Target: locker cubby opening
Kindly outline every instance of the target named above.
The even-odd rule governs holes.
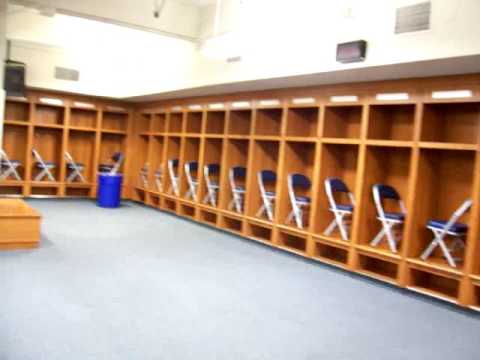
[[[465,200],[472,198],[475,155],[474,151],[439,150],[429,149],[421,149],[417,180],[414,191],[415,212],[412,216],[413,222],[413,229],[409,249],[409,257],[418,258],[433,239],[432,231],[426,228],[427,222],[431,219],[435,220],[448,221],[454,212]],[[432,263],[449,266],[438,246],[426,261]],[[457,221],[469,225],[470,219],[470,212],[468,212]],[[456,253],[454,257],[464,258],[463,251]],[[457,268],[462,269],[463,261],[457,261]],[[450,239],[446,239],[447,247],[451,244]]]
[[[333,213],[329,210],[330,208],[324,185],[327,178],[337,178],[343,181],[354,195],[355,193],[355,188],[359,148],[358,145],[328,144],[323,144],[321,151],[319,185],[318,197],[316,207],[317,205],[316,217],[313,226],[313,231],[318,234],[322,234],[334,218]],[[338,193],[335,197],[338,204],[351,204],[347,194],[343,193]],[[329,236],[337,238],[341,238],[340,234],[337,227]]]
[[[57,187],[37,187],[33,186],[31,189],[31,196],[35,197],[36,196],[41,197],[46,196],[44,197],[53,196],[57,196],[59,188]]]
[[[29,122],[29,103],[17,102],[13,102],[7,100],[5,106],[5,121],[10,121]]]
[[[280,136],[282,127],[283,110],[278,108],[274,108],[272,109],[258,109],[256,113],[256,117],[254,129],[254,135],[267,136]]]
[[[23,195],[23,187],[21,186],[0,186],[0,197],[5,196],[12,196],[19,197]]]
[[[149,168],[150,164],[148,163],[149,143],[149,136],[138,136],[137,147],[138,152],[137,160],[135,167],[135,174],[137,182],[137,186],[147,189],[149,188],[149,177],[147,174],[147,184],[144,183],[144,178],[142,175],[142,170],[146,165],[149,173],[153,170]]]
[[[323,137],[332,138],[343,138],[356,139],[360,138],[360,134],[362,114],[362,106],[328,106],[325,108]]]
[[[306,253],[307,241],[306,237],[291,234],[291,233],[280,231],[278,234],[278,242],[279,246],[297,252]]]
[[[456,301],[459,291],[460,281],[452,278],[446,277],[429,272],[417,269],[410,269],[409,283],[408,287],[419,290],[420,292],[429,294],[435,296],[439,296],[447,299],[451,301]]]
[[[175,113],[170,113],[169,117],[168,126],[168,133],[181,133],[183,130],[183,124],[184,114],[180,112],[173,112]]]
[[[197,164],[199,160],[200,144],[200,139],[196,138],[185,138],[184,142],[185,141],[183,153],[183,165],[189,162],[197,162]],[[180,187],[180,191],[182,196],[186,195],[189,189],[188,181],[186,175],[181,178]],[[191,175],[193,180],[198,182],[201,171],[196,170],[192,170]],[[190,196],[189,200],[193,200]],[[197,191],[198,194],[198,188]]]
[[[348,250],[340,247],[334,246],[331,244],[317,241],[315,244],[315,250],[314,257],[328,262],[332,262],[339,265],[344,266],[347,264],[348,258]]]
[[[150,194],[148,195],[147,204],[150,206],[156,208],[158,208],[160,204],[160,198],[158,195]]]
[[[42,105],[36,105],[35,112],[34,122],[37,124],[46,125],[64,125],[64,109],[65,108],[61,107]]]
[[[153,132],[160,133],[164,133],[166,129],[166,114],[164,113],[160,113],[158,114],[154,114],[151,120],[151,131]]]
[[[3,143],[3,149],[11,161],[20,161],[21,165],[16,169],[22,179],[25,179],[25,170],[27,155],[28,131],[27,127],[7,124],[4,124]],[[11,175],[8,180],[12,180],[14,179]]]
[[[126,131],[128,126],[128,114],[119,112],[111,112],[105,111],[107,112],[103,112],[102,125],[103,130]]]
[[[203,157],[204,165],[217,164],[221,166],[222,158],[223,144],[223,140],[219,139],[204,139],[205,143],[203,149]],[[202,185],[199,192],[199,199],[203,201],[207,193],[207,188],[206,181],[200,182]],[[216,174],[211,173],[209,177],[211,181],[217,184],[220,184],[220,179],[221,169],[220,167],[220,171]],[[223,193],[221,187],[218,191],[216,204],[218,205],[219,196]],[[204,177],[204,169],[201,169],[201,176]],[[212,206],[212,204],[208,201],[208,205]]]
[[[250,110],[231,110],[229,115],[229,119],[228,134],[233,135],[246,135],[250,134],[252,111]]]
[[[286,136],[301,137],[316,137],[318,133],[318,127],[319,109],[316,107],[301,107],[297,108],[288,108],[287,121]]]
[[[146,198],[146,193],[144,189],[138,188],[134,188],[132,194],[132,200],[139,202],[144,203],[144,202]]]
[[[126,141],[126,137],[121,134],[116,134],[102,133],[101,137],[100,152],[100,164],[112,164],[112,159],[113,154],[117,152],[121,152],[125,157]],[[124,170],[125,160],[120,168],[120,172]]]
[[[372,191],[375,184],[383,184],[393,187],[398,193],[405,205],[407,201],[409,177],[411,157],[411,150],[407,148],[384,147],[368,146],[367,150],[365,164],[365,179],[361,193],[362,199],[362,208],[360,209],[360,229],[358,243],[364,245],[369,245],[374,238],[382,228],[382,224],[377,218],[378,214],[373,199],[373,195]],[[383,201],[384,212],[401,213],[401,210],[397,201],[391,199],[387,199]],[[385,238],[375,247],[384,250],[391,251]],[[403,241],[397,242],[397,252],[402,248]],[[404,232],[404,227],[398,227],[399,231]]]
[[[200,134],[202,131],[202,125],[203,113],[201,112],[189,112],[188,114],[187,112],[186,127],[186,133],[196,134]]]
[[[222,217],[221,215],[220,223],[219,227],[228,231],[236,233],[241,234],[243,225],[243,223],[241,219],[230,217],[223,215]]]
[[[162,209],[171,212],[176,212],[177,208],[177,203],[175,200],[167,198],[165,198],[163,202]]]
[[[75,127],[80,127],[84,128],[95,129],[97,125],[97,111],[93,110],[83,109],[72,108],[70,118],[70,126]]]
[[[225,111],[208,111],[207,114],[206,118],[206,122],[205,133],[208,134],[224,134],[225,130]]]
[[[183,216],[191,218],[194,218],[195,216],[195,207],[191,205],[180,203],[179,212],[180,215]]]
[[[261,196],[258,177],[258,173],[261,171],[268,170],[272,171],[278,175],[278,168],[279,150],[280,144],[276,141],[260,141],[256,140],[253,145],[253,162],[250,170],[253,172],[254,176],[251,177],[251,182],[249,185],[249,207],[246,212],[250,216],[256,216],[259,209],[263,203]],[[264,182],[265,189],[269,192],[276,192],[276,182]],[[268,220],[268,219],[264,212],[260,217],[263,219]],[[275,200],[273,203],[273,208],[275,208]]]
[[[170,176],[168,169],[168,161],[171,160],[175,160],[175,159],[179,160],[181,147],[181,137],[167,137],[167,156],[165,160],[165,168],[163,172],[164,182],[165,186],[164,187],[165,192],[168,192],[170,189],[170,195],[173,195],[173,191],[172,184]],[[179,168],[175,168],[177,176],[181,178],[180,174],[182,173],[180,163],[178,167]]]
[[[479,144],[479,136],[480,124],[479,120],[480,114],[480,103],[451,103],[449,104],[425,104],[424,106],[421,135],[421,141],[470,144]]]
[[[65,191],[65,195],[68,197],[89,197],[90,193],[90,188],[73,188],[67,187]]]
[[[392,105],[371,105],[369,110],[368,129],[368,139],[383,140],[408,141],[413,140],[413,134],[415,111],[415,105],[411,104],[396,104]]]
[[[56,129],[36,128],[34,132],[33,147],[41,156],[44,162],[51,162],[55,164],[55,168],[50,170],[51,173],[56,181],[61,181],[60,176],[60,169],[62,162],[63,155],[62,152],[62,130]],[[37,174],[43,171],[36,166],[36,161],[32,156],[32,180],[34,180]],[[46,177],[42,180],[45,181]]]
[[[163,169],[163,160],[164,140],[164,136],[154,136],[150,138],[151,144],[151,149],[149,165],[150,180],[150,187],[159,192],[161,189],[157,187],[156,180],[155,176],[157,171],[162,171],[163,179],[165,176],[165,169]]]
[[[480,310],[480,285],[474,285],[473,288],[473,307],[474,307],[478,310]]]
[[[247,223],[246,230],[246,236],[250,238],[264,242],[268,242],[271,243],[272,241],[272,228],[264,226],[254,223]]]
[[[136,130],[141,133],[148,132],[150,129],[150,124],[152,115],[150,114],[140,114],[138,118],[137,119],[135,126]]]
[[[217,219],[217,215],[216,213],[204,210],[200,210],[199,217],[200,221],[207,224],[214,226],[216,226]]]
[[[247,167],[249,146],[249,140],[228,140],[226,148],[226,158],[223,165],[227,167],[223,173],[224,177],[219,185],[224,191],[220,204],[223,209],[233,210],[234,208],[229,209],[233,196],[229,180],[229,173],[231,168],[236,167]],[[236,177],[235,182],[237,187],[243,187],[245,190],[245,196],[248,194],[246,180],[247,182],[247,176],[244,179]],[[244,212],[245,201],[243,201],[242,209]]]
[[[385,280],[392,281],[396,281],[398,270],[398,264],[393,262],[388,261],[374,257],[369,256],[362,254],[358,254],[358,267],[359,271],[373,276]]]
[[[82,173],[86,181],[90,182],[94,180],[96,172],[94,168],[95,156],[95,133],[70,130],[69,132],[68,149],[69,154],[71,155],[76,164],[84,165],[84,169]],[[77,177],[76,181],[79,181]]]
[[[287,217],[291,210],[291,205],[288,190],[288,175],[290,174],[297,173],[302,174],[309,178],[313,185],[313,170],[315,162],[316,150],[316,144],[307,142],[297,142],[289,141],[285,143],[285,149],[283,161],[283,172],[278,179],[281,183],[281,192],[278,197],[280,201],[277,204],[277,212],[280,217],[279,221],[282,223],[286,222]],[[296,188],[295,194],[298,196],[305,196],[311,198],[312,192],[312,188],[308,189]],[[309,211],[305,211],[304,222],[304,228],[308,228]],[[293,222],[287,225],[293,226]]]

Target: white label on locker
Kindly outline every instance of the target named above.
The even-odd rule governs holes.
[[[29,100],[25,97],[17,96],[8,96],[7,99],[8,100],[26,101],[27,101]]]
[[[311,97],[306,97],[308,98],[294,98],[292,101],[293,104],[298,105],[306,104],[310,104],[315,102],[315,99]]]
[[[473,96],[473,92],[470,90],[455,90],[453,91],[433,91],[432,94],[432,98],[435,99],[442,99],[461,98],[468,98]]]
[[[262,106],[276,106],[280,105],[280,101],[277,99],[271,99],[267,100],[260,100],[259,103]]]
[[[189,105],[188,108],[191,110],[202,110],[202,106],[197,104],[193,105]]]
[[[409,98],[409,94],[407,93],[381,93],[376,95],[376,99],[380,101],[389,101],[408,100]]]
[[[220,109],[224,109],[224,107],[225,107],[223,103],[212,103],[214,104],[209,104],[209,109],[216,110]]]
[[[233,102],[232,105],[233,108],[247,108],[251,106],[250,102],[248,101],[240,101],[236,102]]]
[[[110,111],[119,111],[123,112],[127,110],[126,109],[122,107],[116,106],[106,106],[106,109]]]
[[[63,101],[61,99],[49,98],[40,98],[40,102],[45,104],[52,105],[59,105],[59,106],[63,105]]]
[[[182,107],[180,106],[173,106],[172,108],[171,106],[171,111],[181,111],[182,109]]]
[[[74,102],[74,107],[90,109],[94,109],[95,107],[95,105],[90,103],[80,102]]]
[[[330,99],[331,102],[354,102],[358,101],[358,96],[354,95],[346,95],[342,96],[331,96]]]

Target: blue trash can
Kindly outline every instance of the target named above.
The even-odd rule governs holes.
[[[111,175],[107,173],[99,173],[97,181],[98,181],[97,200],[97,204],[99,207],[110,208],[116,208],[120,206],[121,196],[121,192],[123,179],[123,175],[119,174]]]

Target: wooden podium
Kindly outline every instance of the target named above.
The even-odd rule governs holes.
[[[31,248],[37,247],[40,239],[40,234],[41,214],[37,211],[26,204],[23,200],[17,199],[0,199],[0,250],[5,250]]]

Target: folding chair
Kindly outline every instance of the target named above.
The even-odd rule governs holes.
[[[382,228],[372,241],[370,243],[371,246],[377,246],[384,237],[387,241],[391,251],[397,254],[397,243],[402,239],[402,227],[404,223],[406,211],[405,205],[397,191],[391,186],[380,184],[375,184],[373,187],[373,197],[377,212],[377,219],[382,223]],[[400,212],[395,212],[385,211],[384,205],[386,200],[392,200],[398,203]]]
[[[35,161],[35,166],[39,169],[41,170],[34,179],[34,181],[42,181],[43,178],[47,177],[47,179],[51,181],[55,181],[55,179],[50,171],[56,168],[56,164],[53,162],[45,162],[40,155],[37,150],[33,149],[32,148],[32,153],[34,157]]]
[[[159,192],[163,192],[163,166],[164,165],[160,164],[157,170],[154,175],[155,177],[155,182],[157,189]]]
[[[219,164],[208,164],[204,166],[204,176],[205,182],[207,189],[207,193],[203,199],[203,203],[210,203],[212,207],[216,207],[217,197],[219,189],[219,183],[218,179],[220,172],[220,168]]]
[[[324,182],[325,190],[329,204],[329,210],[334,214],[334,218],[324,231],[324,235],[328,236],[338,227],[342,239],[349,242],[349,226],[351,222],[355,202],[353,194],[342,180],[337,178],[327,178]],[[342,195],[346,195],[349,201],[349,204],[341,204],[337,202]]]
[[[168,167],[168,170],[171,183],[169,188],[167,192],[169,193],[169,194],[173,192],[175,196],[180,196],[179,189],[179,181],[178,170],[179,160],[177,159],[169,159],[167,163]]]
[[[262,170],[257,173],[257,178],[261,196],[262,204],[256,214],[257,218],[261,216],[265,213],[269,221],[273,221],[273,214],[274,208],[273,208],[276,196],[275,191],[267,191],[266,185],[275,186],[277,179],[276,172],[269,170]]]
[[[85,183],[86,183],[86,180],[83,175],[83,172],[85,168],[84,164],[78,163],[76,163],[70,153],[66,151],[64,155],[66,160],[67,172],[70,172],[69,173],[66,179],[67,182],[73,182],[78,178],[80,182]]]
[[[111,159],[113,163],[107,164],[100,164],[99,167],[99,172],[108,173],[111,175],[116,175],[119,170],[123,162],[124,158],[123,154],[120,152],[116,152],[112,155]]]
[[[470,208],[472,205],[472,200],[468,199],[462,203],[462,205],[458,208],[456,210],[447,221],[430,219],[428,222],[426,227],[433,232],[434,237],[429,245],[421,255],[421,259],[425,261],[433,252],[438,245],[451,268],[452,267],[456,268],[456,261],[461,259],[453,258],[452,254],[458,246],[464,248],[465,244],[464,240],[468,231],[468,225],[457,222]],[[445,242],[447,236],[453,237],[453,241],[450,248],[448,248]]]
[[[304,196],[296,195],[296,190],[298,189],[309,190],[311,187],[311,182],[309,178],[302,174],[295,173],[293,174],[289,174],[287,179],[288,185],[288,191],[292,209],[287,217],[286,222],[288,225],[294,218],[297,227],[302,229],[304,226],[304,222],[303,220],[305,212],[310,206],[311,200],[309,196]]]
[[[247,171],[245,167],[237,166],[230,168],[229,173],[229,181],[232,193],[232,199],[229,204],[229,208],[231,211],[234,207],[236,212],[242,213],[242,209],[244,200],[245,190],[245,186],[237,184],[238,180],[242,180],[245,181]]]
[[[6,153],[3,149],[0,149],[0,180],[6,180],[11,176],[13,176],[16,180],[20,181],[22,180],[17,170],[17,168],[21,166],[21,162],[17,160],[10,160]]]
[[[184,167],[187,181],[189,189],[188,190],[185,196],[186,199],[192,198],[195,201],[197,201],[198,176],[197,172],[198,170],[198,162],[194,161],[190,162],[185,163]]]
[[[140,180],[141,183],[144,189],[148,189],[149,187],[148,175],[149,171],[149,165],[147,161],[140,170],[139,174]]]

